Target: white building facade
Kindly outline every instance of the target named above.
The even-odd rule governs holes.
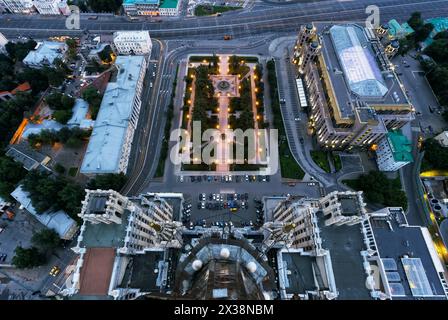
[[[114,33],[114,40],[113,40],[117,53],[126,55],[132,53],[136,55],[150,55],[152,48],[152,44],[150,36],[148,31],[118,31]]]
[[[28,14],[34,12],[33,0],[0,0],[2,6],[12,13],[24,14]]]
[[[57,0],[34,0],[33,2],[34,6],[39,13],[39,14],[46,15],[57,15],[61,14],[61,12],[59,8],[60,3],[66,3],[65,1]]]
[[[448,147],[448,131],[445,131],[434,137],[435,141],[436,139],[442,147]]]

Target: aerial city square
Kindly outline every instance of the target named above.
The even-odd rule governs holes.
[[[240,314],[268,314],[274,310],[256,303],[263,300],[448,300],[448,1],[436,0],[75,0],[0,0],[0,300],[181,300],[184,304],[172,314],[208,315],[216,310],[188,309],[187,301],[212,300],[251,300],[255,302],[235,311]]]

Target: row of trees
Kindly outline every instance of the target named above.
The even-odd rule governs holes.
[[[235,108],[235,111],[240,111],[239,117],[235,119],[234,123],[235,129],[241,129],[244,131],[251,128],[254,128],[254,116],[252,108],[252,104],[251,85],[250,80],[247,78],[240,82],[241,87],[240,92],[240,97],[236,97],[231,99],[231,103],[230,105],[232,109]]]
[[[351,188],[359,191],[363,191],[366,198],[369,202],[386,206],[395,207],[402,207],[405,211],[407,208],[407,200],[406,193],[401,188],[400,178],[394,179],[388,179],[384,173],[379,171],[371,171],[367,174],[363,174],[357,180],[346,180],[345,183]]]
[[[196,77],[195,82],[195,94],[194,105],[192,113],[192,121],[200,121],[202,126],[202,130],[204,131],[209,128],[211,128],[207,114],[207,111],[211,111],[216,109],[218,105],[218,101],[214,96],[214,88],[212,82],[209,78],[209,68],[206,66],[198,66],[195,70]]]
[[[78,127],[68,128],[69,127],[64,127],[59,130],[60,131],[43,129],[39,134],[30,134],[27,139],[30,145],[34,148],[36,148],[41,145],[52,145],[56,143],[61,143],[68,147],[73,148],[77,148],[81,146],[84,140],[90,136],[90,131],[82,129]]]

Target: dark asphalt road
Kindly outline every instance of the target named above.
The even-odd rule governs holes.
[[[233,37],[256,35],[268,32],[290,32],[296,30],[301,24],[313,21],[363,21],[367,16],[364,9],[373,1],[363,0],[349,2],[343,1],[331,1],[304,3],[294,3],[277,7],[264,8],[260,10],[252,10],[233,15],[229,14],[218,17],[190,17],[166,20],[162,22],[130,22],[121,17],[107,17],[97,20],[87,20],[85,16],[81,18],[81,29],[94,33],[109,32],[119,30],[150,30],[152,37],[168,39],[186,37],[214,38],[228,34],[235,36]],[[54,34],[75,34],[81,32],[66,29],[64,17],[45,17],[37,15],[32,16],[4,15],[0,21],[0,31],[7,36],[24,35],[39,37],[44,37]],[[424,12],[424,17],[441,16],[448,14],[448,0],[376,0],[375,4],[380,8],[380,20],[384,22],[391,18],[395,18],[399,20],[407,19],[410,14],[415,11]]]

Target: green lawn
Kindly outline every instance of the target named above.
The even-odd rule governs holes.
[[[311,150],[310,153],[313,160],[316,164],[326,172],[329,173],[331,172],[330,166],[328,162],[327,152],[326,151],[316,150]]]
[[[195,8],[194,14],[197,16],[203,16],[226,12],[229,11],[241,9],[241,7],[223,6],[216,6],[204,5],[200,5]]]
[[[279,102],[277,84],[277,80],[275,70],[275,62],[272,60],[267,63],[268,78],[271,101],[274,118],[274,127],[278,129],[279,145],[279,159],[282,178],[297,179],[303,179],[305,173],[295,160],[290,151],[286,136]]]
[[[339,155],[335,154],[331,153],[333,154],[331,154],[332,158],[335,168],[336,171],[338,171],[342,169],[342,163],[341,159]]]

